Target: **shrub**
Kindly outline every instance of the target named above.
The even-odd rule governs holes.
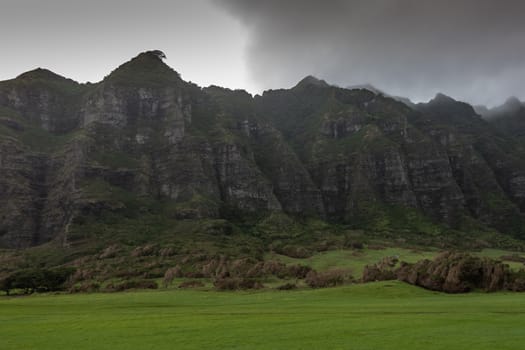
[[[203,278],[205,277],[203,273],[199,271],[186,271],[188,272],[184,273],[183,277],[188,278]]]
[[[149,256],[156,255],[157,251],[156,252],[156,247],[153,245],[148,244],[148,245],[136,247],[131,253],[131,256],[136,257]]]
[[[218,290],[235,290],[239,289],[239,279],[235,278],[219,278],[214,281],[214,287]]]
[[[525,290],[525,270],[521,269],[518,271],[514,271],[510,273],[509,277],[507,282],[506,289],[513,291],[520,292],[524,292]]]
[[[510,261],[514,262],[523,263],[525,264],[525,258],[519,255],[515,254],[511,255],[506,255],[499,257],[503,260],[506,261]]]
[[[360,241],[346,240],[348,241],[345,241],[344,245],[346,248],[350,248],[360,250],[364,249],[364,243]]]
[[[226,277],[228,278],[219,278],[214,281],[214,287],[218,290],[238,290],[255,289],[259,289],[263,288],[262,283],[257,280],[253,279],[245,278],[232,278]]]
[[[276,289],[281,290],[292,290],[297,288],[297,285],[293,283],[287,283],[282,285],[281,285],[276,288]]]
[[[77,269],[73,275],[71,277],[72,281],[88,280],[94,278],[96,271],[93,269],[87,269],[83,268],[85,269]]]
[[[204,287],[204,283],[200,281],[184,281],[179,284],[178,288],[193,288]]]
[[[129,281],[125,281],[119,284],[115,285],[108,285],[107,289],[111,291],[122,291],[132,289],[158,289],[158,285],[155,281],[149,280],[131,280]]]
[[[261,289],[264,287],[263,284],[259,281],[254,279],[242,278],[239,283],[239,289]]]
[[[276,248],[275,251],[279,254],[294,258],[307,258],[313,255],[313,253],[309,250],[303,247],[298,247],[290,245],[288,245],[281,248]]]
[[[83,283],[79,286],[74,286],[70,288],[69,292],[72,293],[76,293],[83,292],[87,293],[96,292],[100,290],[100,284],[95,282],[85,282],[87,283]]]
[[[487,258],[481,258],[462,253],[444,252],[435,257],[433,261],[427,260],[422,260],[414,264],[402,263],[399,268],[395,271],[397,279],[411,284],[420,286],[427,289],[446,292],[447,293],[463,293],[477,289],[481,289],[487,291],[496,291],[505,289],[516,290],[520,290],[520,278],[519,274],[513,273],[509,270],[508,266],[497,261]]]
[[[308,273],[312,271],[312,268],[308,266],[299,264],[297,265],[292,265],[287,267],[289,276],[294,278],[303,279],[308,275]]]
[[[8,294],[10,289],[23,289],[26,294],[32,293],[36,291],[39,292],[55,291],[62,290],[69,277],[75,272],[75,268],[63,267],[62,268],[48,269],[32,269],[20,270],[10,275],[2,282],[4,291],[5,289]]]
[[[168,269],[165,273],[164,275],[163,284],[166,289],[172,283],[174,278],[178,277],[182,277],[182,272],[180,266],[177,265],[176,267]]]
[[[334,287],[343,284],[347,279],[351,278],[349,271],[341,269],[332,269],[322,272],[310,271],[306,277],[305,281],[310,287],[315,288],[321,288]]]
[[[116,245],[113,245],[109,246],[100,254],[98,258],[101,259],[105,259],[114,258],[120,250],[120,248]]]
[[[390,269],[381,269],[375,264],[371,265],[366,265],[363,271],[362,282],[372,282],[376,281],[395,280],[397,277],[395,273]]]
[[[162,257],[169,257],[173,256],[177,253],[175,249],[176,248],[170,247],[167,247],[160,249],[159,254]]]
[[[0,290],[5,291],[6,294],[9,295],[12,288],[11,285],[12,285],[12,281],[8,276],[1,279],[0,280]]]

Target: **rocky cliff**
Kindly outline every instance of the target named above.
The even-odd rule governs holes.
[[[297,217],[313,217],[371,230],[423,221],[465,231],[473,222],[524,238],[523,213],[525,209],[525,164],[519,141],[478,116],[470,106],[441,95],[428,103],[410,106],[368,90],[338,88],[309,76],[292,89],[267,91],[261,97],[213,86],[204,89],[182,80],[179,74],[163,63],[161,53],[154,51],[143,53],[118,68],[98,84],[80,84],[39,68],[0,84],[0,243],[8,247],[27,247],[53,240],[71,244],[70,228],[87,218],[109,211],[139,218],[142,213],[154,213],[178,220],[213,218],[236,221],[243,217],[263,218],[274,211]],[[425,230],[420,224],[414,230]]]

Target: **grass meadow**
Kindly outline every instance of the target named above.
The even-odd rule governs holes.
[[[525,295],[517,293],[477,293],[450,295],[428,291],[398,282],[379,282],[327,289],[284,291],[265,290],[250,292],[225,292],[193,290],[142,291],[110,294],[40,295],[0,298],[0,346],[1,350],[24,349],[251,349],[474,349],[521,349],[525,343]]]

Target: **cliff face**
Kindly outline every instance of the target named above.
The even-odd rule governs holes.
[[[146,52],[124,64],[98,84],[81,85],[42,69],[26,73],[16,79],[0,83],[0,243],[6,247],[25,247],[56,239],[68,245],[69,226],[86,216],[125,209],[139,203],[157,203],[163,214],[176,219],[227,218],[254,215],[262,216],[273,211],[346,223],[365,227],[378,218],[390,218],[393,208],[416,212],[452,227],[460,227],[465,216],[501,230],[520,236],[525,206],[525,170],[522,153],[511,151],[516,141],[503,135],[489,123],[479,118],[469,106],[440,95],[428,104],[410,108],[401,103],[366,90],[350,90],[333,87],[310,76],[291,89],[270,91],[254,98],[245,92],[212,87],[204,89],[183,81],[177,73],[164,64],[156,52]],[[139,206],[133,216],[155,207]]]
[[[369,207],[396,205],[419,209],[431,217],[454,225],[461,214],[464,199],[460,188],[454,180],[447,153],[430,137],[414,127],[409,120],[416,112],[400,103],[364,90],[347,90],[310,84],[305,86],[303,81],[292,90],[266,93],[260,100],[262,110],[268,113],[270,118],[294,146],[322,194],[327,215],[331,218],[348,221],[367,213]],[[281,122],[281,117],[293,112],[290,119],[286,118],[287,124]]]

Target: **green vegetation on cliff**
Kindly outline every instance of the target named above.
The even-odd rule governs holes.
[[[364,89],[341,89],[312,77],[305,78],[295,88],[267,91],[254,97],[247,92],[216,87],[202,88],[182,80],[179,74],[162,62],[163,54],[157,51],[144,52],[116,69],[98,84],[79,84],[42,69],[0,83],[0,246],[11,249],[39,246],[57,251],[58,261],[46,255],[38,263],[49,267],[53,264],[78,264],[84,256],[93,268],[97,255],[112,246],[120,246],[121,253],[149,244],[156,246],[158,256],[163,248],[173,248],[182,255],[204,254],[213,260],[220,253],[232,259],[260,258],[269,252],[305,258],[326,250],[351,248],[351,243],[376,244],[384,241],[388,246],[452,248],[478,250],[489,247],[520,250],[525,235],[525,160],[516,136],[478,117],[470,106],[440,94],[431,102],[410,107],[384,96]],[[39,247],[13,254],[38,256]],[[6,264],[1,274],[11,272],[16,264]],[[158,270],[169,268],[168,263],[159,263]]]

